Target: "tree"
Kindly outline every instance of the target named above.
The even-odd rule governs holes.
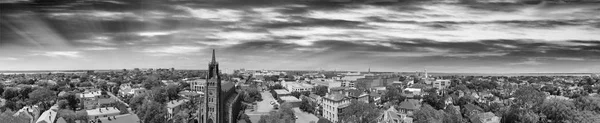
[[[65,94],[58,98],[61,99],[66,100],[67,102],[68,109],[73,110],[77,110],[75,109],[79,106],[77,106],[79,102],[79,100],[74,93],[70,92],[66,92]]]
[[[172,123],[186,123],[186,122],[190,115],[187,113],[190,112],[186,109],[187,110],[183,110],[178,112],[174,115],[172,119]]]
[[[268,115],[264,115],[260,117],[259,123],[294,123],[295,121],[295,116],[293,110],[292,112],[291,104],[287,103],[283,103],[280,107],[281,107],[280,110],[276,111],[269,112],[269,114]]]
[[[136,113],[140,118],[141,121],[145,123],[159,123],[166,122],[167,111],[166,107],[162,104],[157,102],[151,101],[146,101],[140,108],[138,112]]]
[[[521,107],[524,108],[528,109],[533,107],[534,106],[543,102],[546,97],[544,93],[539,91],[532,87],[522,87],[513,94],[516,99],[516,104]]]
[[[175,100],[179,98],[179,95],[178,95],[180,91],[181,91],[180,86],[176,85],[169,85],[167,86],[166,87],[166,94],[170,101],[171,100]]]
[[[2,94],[3,98],[8,99],[6,100],[11,99],[17,97],[19,97],[19,90],[16,88],[7,88]]]
[[[444,123],[462,123],[467,121],[462,118],[462,115],[460,111],[460,109],[458,109],[453,106],[448,106],[444,111]]]
[[[309,101],[305,98],[303,98],[299,107],[300,110],[301,108],[301,110],[306,112],[313,113],[314,109],[314,105],[312,105],[310,101]]]
[[[97,87],[101,89],[102,90],[108,90],[108,85],[106,81],[100,81],[96,83]]]
[[[361,101],[353,100],[350,103],[350,105],[343,109],[341,114],[340,119],[345,122],[366,123],[372,123],[377,122],[377,119],[380,113],[380,112],[374,104],[366,103]]]
[[[166,89],[162,87],[156,87],[152,89],[151,92],[148,96],[149,96],[150,100],[155,101],[160,103],[164,103],[168,101],[167,98],[168,98],[167,96]]]
[[[260,91],[256,88],[249,88],[245,89],[244,101],[249,102],[262,101],[262,97]]]
[[[326,86],[319,85],[318,87],[317,85],[314,89],[315,94],[321,96],[321,97],[325,96],[328,92],[328,87]]]
[[[298,91],[295,91],[291,92],[291,95],[297,98],[300,98],[301,95],[309,96],[310,92],[308,91],[301,91],[303,92]]]
[[[0,94],[2,94],[4,91],[4,87],[5,87],[3,83],[0,83]],[[0,95],[1,96],[3,95]]]
[[[423,98],[423,102],[428,104],[432,106],[437,110],[439,110],[445,108],[446,105],[444,101],[444,98],[436,93],[431,93],[429,94],[424,96]]]
[[[387,87],[388,89],[382,97],[382,103],[388,102],[392,102],[396,104],[398,104],[406,99],[405,98],[405,97],[401,95],[401,89],[400,89],[396,87],[389,86]]]
[[[39,103],[43,110],[44,109],[48,108],[52,105],[52,101],[54,101],[57,97],[55,92],[45,88],[40,88],[42,89],[37,89],[29,94],[29,102],[30,100],[32,104],[36,104]]]
[[[435,109],[431,106],[427,104],[424,104],[419,110],[414,113],[414,118],[415,123],[441,123],[444,118],[444,113]]]
[[[540,105],[540,109],[539,109],[541,113],[547,116],[547,119],[551,120],[555,122],[566,122],[575,120],[574,118],[575,110],[575,106],[571,101],[560,99],[553,98],[545,101]]]
[[[503,113],[501,121],[501,123],[537,123],[539,120],[540,118],[541,117],[532,110],[528,108],[522,108],[515,106],[511,106],[509,109],[504,112]]]
[[[582,97],[577,98],[574,100],[574,104],[578,110],[582,110],[593,111],[599,113],[600,113],[600,97],[596,96],[584,96]]]

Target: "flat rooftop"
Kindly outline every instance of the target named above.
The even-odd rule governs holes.
[[[284,89],[277,89],[273,91],[277,92],[275,93],[278,94],[290,94],[290,92]]]
[[[99,108],[88,110],[85,111],[87,112],[89,117],[97,116],[102,117],[105,115],[116,115],[120,113],[120,112],[117,108],[113,107],[109,107],[105,108]]]
[[[278,98],[280,98],[280,99],[285,101],[288,102],[300,102],[301,100],[293,96],[283,96]]]

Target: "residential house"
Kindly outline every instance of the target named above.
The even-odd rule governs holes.
[[[408,99],[400,103],[399,108],[399,113],[406,114],[409,116],[412,116],[414,112],[420,109],[420,106],[419,101],[412,99]]]
[[[495,114],[491,112],[484,112],[486,113],[481,113],[474,115],[473,115],[469,118],[471,122],[472,123],[500,123],[500,120],[501,118],[497,116],[495,116]]]
[[[378,122],[381,123],[412,123],[413,119],[413,118],[407,116],[406,114],[400,113],[392,106],[391,107],[387,109],[387,110],[383,112],[381,117],[380,118]]]

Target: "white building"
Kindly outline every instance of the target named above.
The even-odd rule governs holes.
[[[325,96],[323,99],[323,117],[334,123],[336,123],[340,122],[340,118],[339,120],[340,115],[344,108],[348,107],[351,99],[346,97],[347,96],[339,93],[333,93],[335,94],[330,94]]]
[[[282,86],[287,90],[290,92],[299,91],[312,91],[314,87],[313,85],[308,84],[304,83],[290,82],[282,82]]]
[[[449,80],[437,80],[433,82],[433,87],[436,88],[440,89],[444,89],[450,86],[451,85],[451,81]]]
[[[416,88],[408,88],[404,89],[404,91],[408,91],[415,95],[421,95],[422,89]]]
[[[196,92],[203,92],[205,87],[206,79],[193,79],[195,80],[191,80],[185,81],[190,84],[190,90]]]

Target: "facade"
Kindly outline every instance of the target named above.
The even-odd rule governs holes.
[[[433,82],[433,87],[436,88],[440,89],[444,89],[450,86],[451,82],[450,80],[437,80]]]
[[[182,110],[184,108],[184,104],[187,102],[189,102],[190,101],[186,99],[182,99],[180,100],[175,100],[167,102],[167,111],[168,113],[167,118],[170,119],[178,112]]]
[[[282,86],[288,90],[289,92],[302,91],[312,91],[314,87],[312,85],[303,83],[291,82],[282,82]]]
[[[240,110],[241,103],[239,94],[235,91],[233,83],[229,82],[221,82],[221,79],[218,64],[215,59],[215,52],[213,49],[212,60],[209,64],[207,78],[205,85],[204,92],[204,100],[199,106],[199,111],[197,119],[200,123],[233,123],[237,122],[237,116]]]
[[[187,81],[190,85],[190,90],[196,92],[204,92],[205,85],[206,81],[205,79],[196,79]]]
[[[346,97],[346,96],[340,93],[333,93],[335,94],[326,95],[323,99],[323,117],[334,123],[338,123],[342,121],[339,120],[340,115],[342,111],[345,107],[349,106],[350,102],[351,99],[347,98]]]

